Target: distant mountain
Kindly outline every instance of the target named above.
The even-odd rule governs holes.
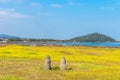
[[[66,41],[64,42],[69,41],[83,42],[114,42],[116,41],[112,38],[103,34],[97,33],[91,33],[93,34],[84,35],[86,36],[77,37],[67,40],[61,40],[47,39],[32,39],[26,38],[22,38],[15,36],[3,34],[0,35],[0,40],[9,39],[11,41],[21,41],[25,40],[30,41]]]
[[[93,34],[84,35],[86,36],[76,37],[71,39],[68,41],[72,41],[83,42],[112,42],[116,41],[112,38],[103,34],[97,33],[91,33]]]
[[[0,39],[19,39],[20,37],[8,35],[4,34],[0,34]]]

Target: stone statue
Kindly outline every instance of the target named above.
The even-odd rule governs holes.
[[[50,56],[46,56],[44,68],[46,69],[44,70],[51,70],[51,63]]]
[[[66,61],[64,57],[63,56],[60,62],[60,69],[62,70],[66,70]]]

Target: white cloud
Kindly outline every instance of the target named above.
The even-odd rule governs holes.
[[[56,8],[62,8],[64,6],[60,4],[50,4],[51,7]]]
[[[82,4],[81,3],[73,2],[68,2],[68,5],[73,6],[81,6]]]
[[[16,12],[14,8],[12,9],[4,9],[0,10],[0,17],[3,18],[24,18],[31,17],[17,12]]]
[[[101,10],[115,10],[115,8],[113,7],[107,7],[104,6],[99,8]]]

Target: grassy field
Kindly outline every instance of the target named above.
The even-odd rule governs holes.
[[[90,47],[70,46],[28,46],[24,46],[10,45],[8,46],[4,46],[0,47],[0,80],[120,80],[120,48],[116,48]],[[52,70],[48,71],[44,70],[44,64],[46,55],[50,55],[52,63]],[[67,62],[67,70],[63,71],[62,72],[59,68],[60,60],[63,55],[66,58]]]

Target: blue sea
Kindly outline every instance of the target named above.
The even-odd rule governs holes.
[[[56,44],[67,46],[95,46],[108,47],[120,47],[120,42],[59,42]]]

